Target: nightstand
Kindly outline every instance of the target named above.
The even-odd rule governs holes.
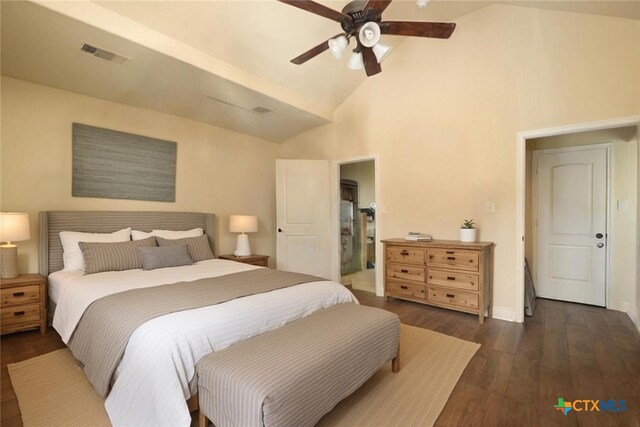
[[[236,256],[232,254],[225,255],[221,255],[217,258],[221,259],[230,260],[243,263],[248,264],[259,266],[268,267],[268,260],[269,256],[263,255],[254,254],[246,256]]]
[[[38,274],[25,274],[13,279],[4,279],[0,280],[0,298],[1,302],[0,309],[1,320],[0,331],[2,335],[9,333],[30,329],[39,328],[41,333],[46,333],[47,321],[46,304],[47,300],[46,287],[46,279],[42,276]]]

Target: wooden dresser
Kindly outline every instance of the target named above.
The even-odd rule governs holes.
[[[45,333],[47,324],[46,303],[47,299],[46,292],[46,279],[40,275],[36,274],[25,274],[13,279],[0,279],[0,296],[1,304],[0,308],[1,320],[0,330],[2,335],[23,330],[39,328],[41,333]]]
[[[479,316],[479,322],[483,324],[485,309],[491,315],[493,256],[493,242],[462,243],[458,241],[436,240],[429,242],[418,242],[401,239],[382,240],[384,244],[385,298],[392,297],[475,314]]]

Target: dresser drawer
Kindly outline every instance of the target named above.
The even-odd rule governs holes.
[[[454,271],[442,271],[429,268],[427,284],[432,285],[446,286],[447,287],[467,290],[478,291],[479,287],[479,276],[476,274],[470,274]]]
[[[386,292],[394,294],[413,298],[422,299],[426,299],[426,286],[422,284],[418,284],[404,281],[400,281],[388,280],[386,284]]]
[[[459,307],[474,309],[478,309],[478,294],[466,292],[462,292],[455,290],[443,290],[429,287],[428,292],[427,299],[429,302],[446,304]]]
[[[421,248],[405,247],[399,247],[394,246],[386,248],[386,261],[392,263],[402,263],[418,265],[425,265],[425,250]]]
[[[3,327],[6,326],[24,323],[33,322],[37,323],[40,319],[40,304],[36,303],[32,304],[17,306],[12,306],[2,307],[0,310],[1,316],[0,316]]]
[[[2,306],[14,305],[30,303],[37,303],[40,298],[40,285],[29,285],[27,286],[22,286],[13,288],[9,288],[0,290],[0,298]]]
[[[439,267],[452,268],[473,271],[478,271],[479,267],[479,254],[473,251],[455,250],[429,249],[427,252],[427,265],[431,267]]]
[[[425,273],[424,267],[418,267],[406,265],[396,264],[387,264],[386,269],[386,277],[393,278],[405,280],[412,280],[422,282],[424,283]]]

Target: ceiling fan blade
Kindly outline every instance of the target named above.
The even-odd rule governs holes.
[[[388,21],[387,22],[383,22],[379,25],[382,34],[395,35],[424,37],[448,39],[455,29],[456,23],[425,22]]]
[[[373,9],[377,11],[378,15],[379,17],[382,13],[388,6],[391,2],[391,0],[369,0],[363,10],[369,9]]]
[[[380,73],[382,70],[380,64],[379,64],[375,55],[371,48],[366,47],[362,46],[361,52],[362,52],[365,71],[368,77]]]
[[[342,23],[343,21],[352,22],[352,18],[350,16],[315,2],[311,0],[277,0],[283,3],[299,8],[314,14],[333,20],[337,22]]]
[[[323,52],[329,49],[328,41],[332,39],[344,34],[340,33],[329,39],[323,42],[295,58],[290,61],[295,64],[300,65],[304,63],[318,55]]]

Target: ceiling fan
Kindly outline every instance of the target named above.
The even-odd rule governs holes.
[[[351,38],[355,38],[357,45],[347,67],[354,69],[364,68],[368,77],[381,72],[380,63],[391,48],[379,42],[382,34],[448,39],[455,29],[456,23],[392,21],[382,21],[382,14],[392,0],[354,0],[347,4],[340,12],[310,0],[277,0],[340,23],[343,32],[323,42],[295,58],[290,62],[300,65],[329,49],[338,58],[348,45]]]

